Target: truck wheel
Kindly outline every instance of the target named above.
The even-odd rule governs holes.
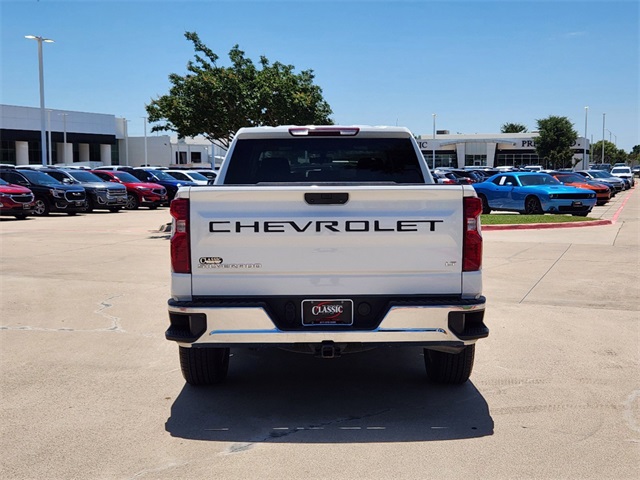
[[[475,349],[475,344],[466,346],[460,353],[447,353],[428,349],[424,349],[425,366],[428,379],[434,383],[447,384],[464,384],[469,378],[473,368]]]
[[[93,211],[94,207],[94,203],[92,199],[91,198],[87,198],[87,205],[84,211],[87,213],[91,213]]]
[[[191,348],[179,347],[179,353],[181,369],[183,376],[187,383],[194,386],[215,384],[223,382],[227,376],[230,354],[229,348]]]

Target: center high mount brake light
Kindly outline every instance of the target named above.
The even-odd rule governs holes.
[[[359,132],[359,127],[296,127],[289,129],[289,133],[293,136],[356,136]]]

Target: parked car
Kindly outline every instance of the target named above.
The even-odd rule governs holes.
[[[168,201],[172,200],[178,190],[182,186],[197,186],[197,184],[191,181],[179,180],[170,175],[164,170],[160,170],[152,168],[140,167],[133,170],[131,174],[143,182],[154,183],[161,185],[166,189],[167,193]]]
[[[72,169],[50,168],[39,170],[55,178],[65,184],[82,186],[85,190],[87,194],[87,206],[86,211],[90,212],[96,209],[106,209],[112,212],[117,212],[126,206],[127,200],[127,191],[125,186],[120,184],[106,181],[96,175],[90,171],[79,169]]]
[[[124,208],[131,210],[138,209],[141,205],[150,209],[156,209],[161,205],[167,203],[167,195],[166,190],[163,186],[153,183],[141,182],[135,177],[128,172],[117,170],[94,170],[91,172],[106,181],[122,184],[126,187],[127,193],[127,201]]]
[[[632,171],[630,167],[626,166],[614,166],[611,171],[611,175],[620,178],[625,179],[629,181],[631,187],[633,187],[635,183],[634,176]]]
[[[612,194],[614,195],[619,192],[626,189],[626,185],[624,180],[620,178],[612,176],[605,170],[594,169],[596,170],[579,170],[574,173],[576,173],[589,178],[593,180],[600,181],[606,184],[612,188]]]
[[[198,172],[190,170],[177,170],[169,169],[162,171],[168,174],[180,181],[188,182],[192,182],[201,185],[207,185],[212,183],[207,177],[203,175]]]
[[[611,189],[606,184],[588,179],[576,173],[570,172],[554,172],[550,174],[557,180],[566,185],[578,188],[582,188],[594,191],[596,194],[596,205],[604,205],[611,199]]]
[[[593,191],[563,185],[549,174],[529,172],[509,172],[495,175],[484,181],[473,186],[482,202],[483,208],[483,213],[488,214],[493,210],[514,211],[525,214],[561,213],[568,213],[579,216],[586,216],[596,203],[596,195]]]
[[[435,182],[439,184],[454,185],[460,184],[457,177],[453,173],[447,172],[437,171],[437,170],[432,173]]]
[[[218,171],[210,169],[190,169],[187,171],[193,171],[198,173],[206,177],[210,180],[213,181],[217,178],[218,172]]]
[[[640,165],[635,165],[637,166],[632,167],[632,172],[633,172],[635,176],[639,176],[640,178]]]
[[[75,185],[66,185],[52,177],[42,172],[35,169],[11,169],[2,168],[0,171],[0,177],[9,183],[19,185],[30,189],[35,196],[33,213],[36,215],[47,215],[51,212],[60,212],[74,215],[86,209],[86,193],[83,187]]]
[[[612,167],[610,163],[595,163],[597,164],[592,164],[590,165],[590,169],[597,170],[604,170],[608,172],[610,172],[610,171]]]
[[[0,215],[4,215],[13,216],[20,220],[25,219],[28,215],[32,215],[35,207],[35,198],[31,190],[23,186],[11,184],[0,178]]]

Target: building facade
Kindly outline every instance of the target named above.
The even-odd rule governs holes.
[[[225,151],[202,137],[179,139],[175,136],[165,135],[154,135],[142,137],[128,137],[127,120],[113,115],[51,109],[46,110],[46,156],[48,165],[82,165],[94,167],[105,165],[122,165],[135,166],[150,165],[170,167],[179,165],[209,168],[220,163]],[[41,151],[41,121],[39,108],[4,105],[0,105],[0,164],[25,165],[42,163]]]
[[[444,167],[459,168],[477,166],[495,167],[504,166],[540,165],[544,168],[553,168],[545,164],[545,160],[538,157],[535,148],[535,141],[539,134],[535,132],[529,133],[491,134],[458,134],[452,135],[445,131],[437,131],[435,137],[431,135],[425,135],[417,137],[417,141],[424,156],[431,168]],[[574,164],[585,161],[585,169],[588,162],[588,158],[590,145],[588,139],[579,136],[572,148],[574,155]]]

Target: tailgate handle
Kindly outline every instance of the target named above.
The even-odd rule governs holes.
[[[342,205],[348,202],[349,197],[349,193],[335,192],[316,192],[312,193],[305,193],[304,197],[307,204],[314,205]]]

